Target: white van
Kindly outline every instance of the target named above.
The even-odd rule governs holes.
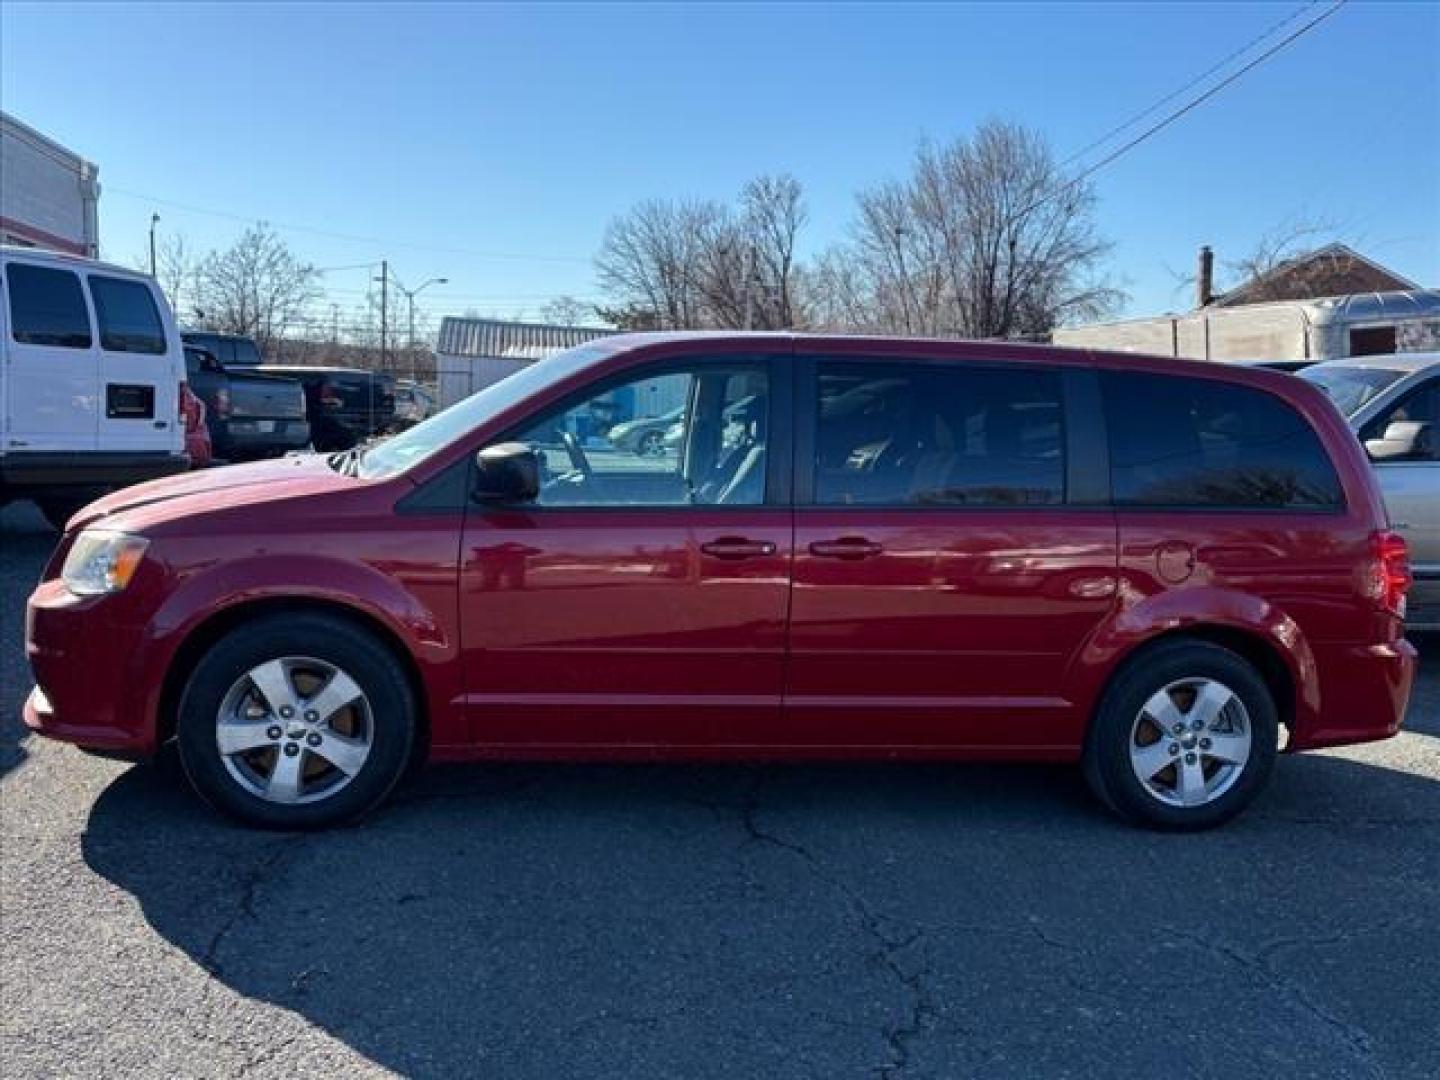
[[[0,247],[0,450],[0,504],[18,498],[32,498],[51,522],[59,525],[75,509],[110,489],[187,469],[183,424],[180,418],[180,385],[186,373],[181,337],[162,291],[146,275],[84,258],[19,247]]]

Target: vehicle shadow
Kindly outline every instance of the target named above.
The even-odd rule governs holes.
[[[24,625],[26,599],[35,586],[39,571],[56,542],[57,536],[31,504],[27,502],[13,504],[0,509],[0,548],[5,554],[6,572],[0,574],[0,626],[7,628],[6,640],[19,642],[23,636],[19,629]],[[30,736],[20,717],[22,706],[31,684],[28,664],[22,648],[5,649],[0,658],[0,778],[16,768],[29,756],[25,746]],[[34,573],[15,573],[13,567],[35,567]]]
[[[1254,1047],[1278,1043],[1286,1054],[1314,1053],[1331,1076],[1394,1065],[1399,1076],[1440,1050],[1427,1003],[1440,996],[1440,938],[1424,932],[1440,870],[1440,780],[1343,756],[1307,755],[1283,761],[1270,791],[1249,814],[1219,832],[1175,837],[1125,828],[1095,807],[1072,768],[975,766],[468,766],[430,769],[403,788],[393,803],[360,827],[314,835],[264,834],[232,826],[198,807],[170,758],[127,770],[96,801],[82,843],[88,865],[137,900],[153,929],[236,993],[290,1010],[379,1065],[412,1076],[853,1076],[909,1061],[926,1075],[952,1075],[1027,1044],[1081,1072],[1157,1072],[1176,1048],[1153,1014],[1155,996],[1173,992],[1178,962],[1189,990],[1237,1015],[1228,1038],[1185,1049],[1195,1075],[1255,1073]],[[997,1071],[1023,1075],[1022,1056]]]

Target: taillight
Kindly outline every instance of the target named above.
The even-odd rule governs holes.
[[[1408,546],[1404,537],[1389,531],[1372,533],[1371,542],[1372,558],[1367,571],[1366,593],[1385,610],[1401,618],[1406,615],[1406,594],[1413,581],[1409,560]]]
[[[214,405],[217,417],[223,419],[229,417],[231,413],[231,403],[230,394],[228,388],[220,387],[215,392]]]
[[[188,431],[188,426],[184,426],[187,419],[186,399],[189,392],[188,385],[183,379],[178,383],[177,402],[177,418]]]

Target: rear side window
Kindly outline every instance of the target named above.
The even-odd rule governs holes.
[[[165,353],[167,348],[162,321],[150,288],[142,282],[95,275],[90,275],[89,281],[99,327],[101,347],[107,351],[157,355]]]
[[[232,342],[234,353],[234,363],[241,365],[257,365],[261,362],[258,350],[253,340],[247,339],[236,339]]]
[[[13,339],[18,343],[69,348],[89,348],[92,342],[89,317],[78,276],[70,271],[11,262],[6,271]]]
[[[866,364],[819,362],[815,502],[822,505],[1011,507],[1060,504],[1065,499],[1061,380],[1054,371],[893,362]]]
[[[1288,404],[1268,392],[1209,380],[1170,376],[1106,372],[1102,379],[1109,434],[1114,501],[1119,505],[1200,508],[1334,509],[1342,504],[1341,486],[1327,454],[1310,425]]]

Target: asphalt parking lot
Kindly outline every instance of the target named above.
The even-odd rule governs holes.
[[[433,769],[408,784],[390,806],[359,828],[309,837],[248,832],[219,820],[189,795],[171,761],[129,767],[26,736],[17,714],[29,683],[21,645],[23,604],[53,539],[27,506],[0,513],[0,1072],[7,1076],[402,1074],[514,1077],[1434,1076],[1440,1067],[1440,641],[1433,638],[1406,734],[1384,744],[1285,759],[1258,807],[1226,830],[1199,836],[1162,836],[1123,828],[1094,806],[1072,769],[990,767],[474,767]]]

